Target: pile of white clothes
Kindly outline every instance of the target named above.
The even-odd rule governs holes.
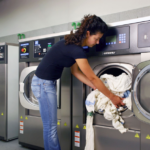
[[[125,109],[123,107],[119,107],[119,109],[117,109],[108,97],[107,97],[98,90],[97,89],[93,91],[87,96],[87,98],[85,102],[88,113],[87,117],[86,128],[86,143],[85,150],[94,150],[94,139],[93,120],[93,113],[96,112],[102,112],[104,116],[104,118],[108,120],[112,120],[112,125],[122,133],[126,132],[129,129],[125,128],[124,127],[124,121],[121,117],[121,111]],[[122,74],[116,77],[112,75],[105,74],[100,77],[100,78],[105,85],[111,92],[120,97],[124,98],[123,103],[125,103],[125,107],[129,107],[127,108],[131,110],[132,104],[131,99],[131,95],[129,90],[131,89],[131,84],[132,80],[130,76],[125,74],[126,73],[122,73]]]

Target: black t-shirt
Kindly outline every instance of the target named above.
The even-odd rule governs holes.
[[[46,55],[45,56],[39,65],[35,73],[37,77],[42,78],[40,79],[51,80],[55,80],[60,78],[64,67],[70,67],[75,63],[75,59],[80,58],[87,58],[85,52],[84,52],[82,47],[73,44],[67,45],[65,45],[65,40],[60,40],[60,41],[53,45]]]

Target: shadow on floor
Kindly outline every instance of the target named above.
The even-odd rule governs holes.
[[[22,146],[18,143],[18,139],[10,141],[9,142],[1,141],[0,142],[0,150],[33,150]]]

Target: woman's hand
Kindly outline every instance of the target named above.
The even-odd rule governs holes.
[[[76,63],[71,67],[72,72],[79,80],[88,85],[94,89],[98,89],[101,92],[112,101],[113,104],[118,108],[119,106],[126,105],[122,102],[123,98],[121,98],[113,94],[104,84],[99,78],[99,77],[96,76],[88,62],[88,60],[84,58],[85,59],[80,58],[82,59],[76,59]],[[80,75],[81,76],[77,75],[80,73],[76,73],[78,68],[78,66],[85,76],[84,77]]]
[[[111,99],[112,103],[117,107],[115,108],[120,108],[118,107],[123,106],[126,105],[122,102],[124,98],[122,98],[113,94],[112,98]]]

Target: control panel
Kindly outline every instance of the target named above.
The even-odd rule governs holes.
[[[103,35],[104,36],[100,39],[99,44],[96,45],[96,51],[101,52],[104,54],[107,54],[106,50],[107,51],[111,51],[107,53],[110,54],[116,54],[115,50],[125,50],[130,48],[129,44],[130,44],[129,34],[130,32],[130,27],[128,26],[124,26],[126,27],[114,27],[116,28],[111,27],[109,28],[107,33]]]
[[[21,43],[20,46],[20,59],[25,59],[29,58],[29,42],[25,43]]]
[[[50,38],[50,39],[39,40],[35,40],[34,43],[34,58],[40,57],[44,57],[51,48],[54,43],[54,38]]]

